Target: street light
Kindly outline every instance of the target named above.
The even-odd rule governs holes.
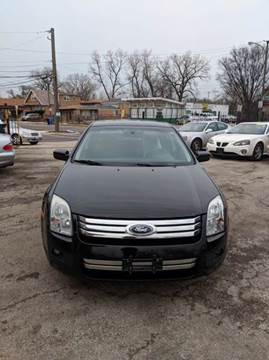
[[[266,43],[265,51],[264,68],[263,78],[262,85],[262,98],[261,96],[262,104],[261,108],[262,114],[262,121],[264,117],[263,114],[263,106],[265,95],[265,88],[266,78],[267,70],[268,54],[269,44],[269,40],[262,41]],[[253,42],[248,42],[248,44],[249,46],[254,45],[261,47],[264,51],[264,46],[259,43]]]

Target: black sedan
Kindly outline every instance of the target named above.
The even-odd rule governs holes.
[[[227,213],[225,200],[217,187],[198,162],[210,159],[208,153],[202,152],[194,155],[174,128],[168,124],[156,122],[120,120],[122,121],[99,121],[92,124],[81,137],[71,154],[64,150],[54,151],[54,158],[66,161],[64,166],[57,178],[45,193],[42,206],[42,235],[44,247],[50,264],[64,271],[86,277],[117,277],[131,279],[146,277],[154,278],[188,276],[207,274],[221,264],[226,254],[227,226]]]

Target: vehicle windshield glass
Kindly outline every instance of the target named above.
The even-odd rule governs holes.
[[[137,126],[101,126],[91,127],[83,139],[74,156],[73,160],[78,162],[91,164],[102,165],[151,166],[170,166],[194,164],[194,159],[186,146],[177,133],[173,128]]]
[[[207,125],[207,123],[195,122],[190,122],[190,123],[183,125],[180,129],[180,131],[189,132],[203,132]]]
[[[227,131],[228,134],[251,134],[255,135],[264,134],[266,129],[267,125],[263,124],[250,124],[242,123],[232,128]]]

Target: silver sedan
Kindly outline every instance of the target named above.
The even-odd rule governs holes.
[[[188,123],[177,129],[180,133],[184,140],[191,148],[195,152],[196,152],[204,148],[206,148],[208,140],[212,137],[219,134],[224,133],[229,127],[228,125],[220,121],[193,121]]]
[[[15,156],[15,152],[11,143],[11,140],[9,135],[4,134],[0,134],[0,167],[4,167],[11,166],[14,164]]]

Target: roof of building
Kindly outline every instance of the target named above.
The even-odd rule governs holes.
[[[20,98],[0,98],[0,106],[20,106],[24,104],[24,99]]]
[[[48,97],[48,92],[47,90],[31,89],[27,95],[24,101],[24,104],[26,104],[31,94],[34,94],[37,100],[39,101],[40,105],[46,106],[48,105],[52,105],[54,104],[54,100],[52,95],[51,93]]]
[[[185,103],[181,102],[171,99],[160,97],[144,97],[142,98],[125,98],[121,99],[121,101],[126,102],[137,102],[154,101],[161,101],[175,104],[180,105],[185,105]]]

